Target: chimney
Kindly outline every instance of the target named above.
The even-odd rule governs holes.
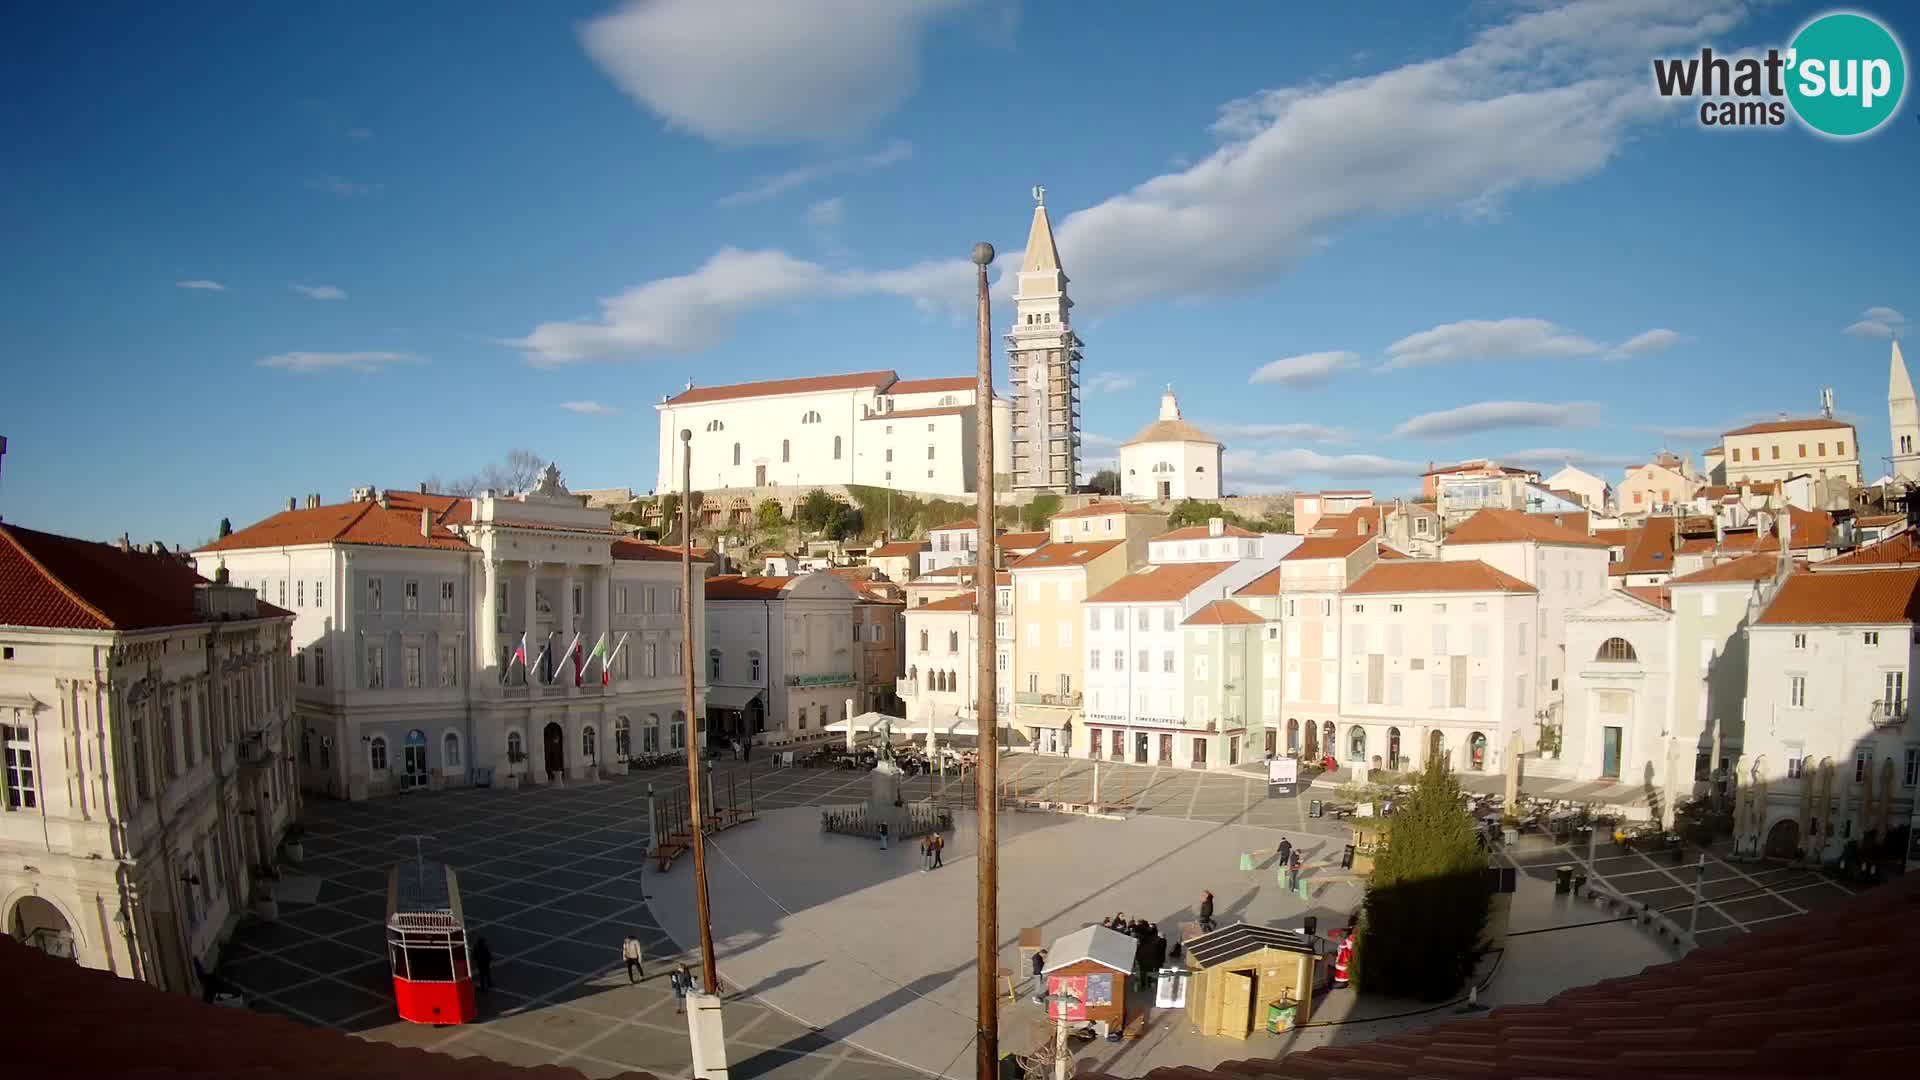
[[[1218,537],[1224,534],[1224,522],[1223,518],[1215,517],[1208,520],[1208,535],[1211,537]]]
[[[431,537],[431,518],[429,510],[425,507],[422,507],[420,513],[420,530],[423,537]]]
[[[286,511],[292,511],[296,509],[296,501],[295,497],[288,497],[286,504]]]
[[[392,508],[386,492],[383,489],[378,496],[378,504],[380,508],[384,510]]]
[[[128,533],[123,532],[122,536],[118,539],[118,547],[121,552],[125,553],[131,551],[130,536]]]
[[[419,494],[428,494],[428,486],[426,482],[422,481],[419,485]]]

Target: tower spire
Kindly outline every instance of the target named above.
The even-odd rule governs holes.
[[[1920,402],[1916,402],[1915,391],[1898,341],[1891,341],[1888,404],[1892,447],[1891,462],[1894,479],[1912,483],[1920,483]]]
[[[1060,261],[1051,226],[1044,202],[1044,187],[1037,186],[1033,189],[1036,203],[1025,251],[1022,272],[1057,272],[1061,270]]]

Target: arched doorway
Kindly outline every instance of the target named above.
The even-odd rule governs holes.
[[[544,763],[549,780],[559,776],[564,770],[564,731],[557,722],[548,722],[543,731]]]
[[[1394,771],[1399,771],[1402,767],[1401,740],[1401,731],[1396,727],[1389,727],[1388,734],[1387,768]]]
[[[1469,739],[1469,756],[1470,768],[1474,771],[1484,771],[1486,766],[1487,738],[1482,732],[1473,732]]]
[[[1791,818],[1784,818],[1776,823],[1768,832],[1764,854],[1771,858],[1791,859],[1797,856],[1800,850],[1799,823]]]
[[[1332,756],[1337,753],[1336,732],[1336,725],[1331,721],[1327,721],[1322,725],[1320,746],[1322,756]]]
[[[1297,718],[1287,720],[1286,731],[1286,749],[1288,754],[1296,755],[1301,751],[1300,738],[1300,723]]]
[[[47,900],[37,895],[31,895],[21,899],[15,906],[7,922],[8,933],[18,941],[53,956],[69,959],[77,959],[76,939],[71,927],[60,910]]]
[[[403,750],[403,773],[400,787],[404,791],[427,786],[427,741],[424,732],[419,729],[412,729],[405,735]]]
[[[1429,735],[1429,761],[1436,759],[1443,761],[1447,760],[1444,732],[1436,730]]]

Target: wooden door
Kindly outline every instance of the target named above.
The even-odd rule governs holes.
[[[1221,991],[1220,1035],[1245,1040],[1252,1031],[1253,979],[1251,973],[1227,971],[1219,973],[1222,980]]]

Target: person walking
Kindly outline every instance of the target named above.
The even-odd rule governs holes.
[[[937,831],[932,835],[933,853],[933,868],[940,868],[944,866],[943,858],[944,842],[944,835]]]
[[[1288,837],[1282,836],[1277,846],[1276,851],[1279,866],[1283,868],[1289,866],[1293,847]]]
[[[1044,967],[1046,954],[1045,950],[1036,950],[1031,961],[1034,989],[1033,1001],[1044,1004],[1046,996],[1046,980],[1044,974]]]
[[[933,840],[931,834],[922,837],[919,847],[923,860],[922,872],[929,872],[933,867]]]
[[[691,988],[693,977],[686,964],[682,963],[670,973],[670,982],[676,1001],[676,1014],[683,1014],[685,1010],[686,998]]]
[[[641,964],[642,958],[642,947],[636,933],[630,932],[622,944],[622,955],[630,985],[638,981],[644,981],[645,977]]]
[[[476,940],[472,952],[472,959],[477,990],[488,991],[492,989],[493,983],[491,972],[492,954],[489,942],[484,936]]]
[[[1300,876],[1303,865],[1301,853],[1297,849],[1291,853],[1290,860],[1287,865],[1288,878],[1287,887],[1289,891],[1298,891]]]
[[[1214,919],[1215,902],[1213,894],[1209,891],[1204,891],[1199,908],[1199,923],[1203,932],[1210,932],[1215,928]]]

